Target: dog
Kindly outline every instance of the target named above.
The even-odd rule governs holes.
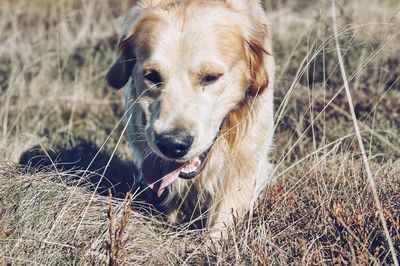
[[[260,193],[271,180],[272,165],[268,159],[272,144],[274,127],[273,112],[273,88],[275,67],[272,50],[270,29],[261,2],[256,0],[145,0],[135,5],[130,11],[124,23],[117,49],[116,60],[108,71],[106,78],[109,85],[117,89],[125,87],[127,130],[128,139],[133,151],[134,164],[142,170],[138,181],[155,194],[158,200],[157,204],[172,222],[201,221],[201,226],[209,227],[213,235],[224,235],[236,217],[242,217],[252,208]]]

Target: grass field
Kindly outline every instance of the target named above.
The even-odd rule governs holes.
[[[396,0],[360,2],[356,0],[336,1],[336,17],[332,11],[332,2],[323,0],[297,1],[265,1],[273,32],[274,53],[277,64],[277,79],[275,87],[276,133],[272,158],[276,166],[277,181],[266,189],[266,196],[256,208],[254,217],[235,224],[226,239],[213,249],[203,243],[207,240],[207,231],[188,231],[185,224],[173,229],[165,223],[159,214],[141,207],[142,203],[133,202],[134,209],[128,207],[135,195],[123,199],[106,197],[107,189],[101,184],[102,193],[93,193],[99,177],[87,177],[91,171],[63,171],[44,158],[49,169],[45,171],[26,170],[17,165],[21,156],[47,154],[54,161],[72,160],[68,169],[89,163],[101,146],[100,159],[94,164],[104,167],[113,153],[110,170],[104,172],[114,186],[119,178],[128,179],[132,176],[129,146],[122,135],[123,125],[120,120],[124,113],[123,92],[110,89],[103,78],[113,59],[117,36],[127,9],[134,1],[118,0],[1,0],[0,5],[0,264],[24,265],[29,264],[144,264],[148,265],[183,264],[231,264],[238,265],[271,264],[275,265],[296,264],[395,264],[400,251],[400,3]],[[360,130],[356,130],[349,105],[349,98],[353,102],[355,116]],[[357,134],[362,138],[367,161],[363,160]],[[38,147],[37,152],[25,154],[31,147]],[[348,82],[351,97],[347,94],[344,79]],[[374,179],[376,195],[368,175]],[[127,185],[120,185],[122,191],[128,191]],[[83,177],[79,186],[76,176]],[[335,36],[335,17],[338,30]]]

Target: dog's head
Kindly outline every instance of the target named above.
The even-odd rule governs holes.
[[[268,61],[273,59],[269,55],[271,49],[265,17],[261,7],[256,1],[234,0],[217,1],[205,0],[180,1],[154,0],[142,2],[139,8],[134,9],[118,46],[117,60],[108,72],[107,79],[110,85],[118,89],[124,86],[130,79],[134,85],[126,89],[133,90],[145,115],[147,141],[152,150],[164,159],[180,162],[190,162],[207,152],[212,145],[221,130],[234,127],[244,115],[243,109],[255,98],[260,96],[267,89],[269,82]]]

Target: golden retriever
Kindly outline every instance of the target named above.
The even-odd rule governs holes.
[[[240,217],[251,208],[261,191],[270,180],[272,166],[269,162],[268,155],[272,143],[273,127],[273,99],[274,63],[269,28],[263,8],[258,0],[144,0],[135,5],[126,18],[118,46],[117,59],[108,71],[107,80],[110,86],[118,89],[125,86],[127,113],[130,117],[127,131],[136,166],[141,167],[142,176],[138,179],[159,197],[159,205],[173,222],[201,220],[216,234],[224,233],[235,217]]]

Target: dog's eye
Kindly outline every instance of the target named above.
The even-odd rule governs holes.
[[[160,74],[160,73],[155,70],[148,70],[150,71],[146,71],[144,75],[145,79],[154,84],[158,86],[163,82],[162,78]]]
[[[207,85],[213,83],[219,79],[222,75],[223,74],[207,74],[209,75],[205,75],[202,79],[202,83],[205,85]]]

